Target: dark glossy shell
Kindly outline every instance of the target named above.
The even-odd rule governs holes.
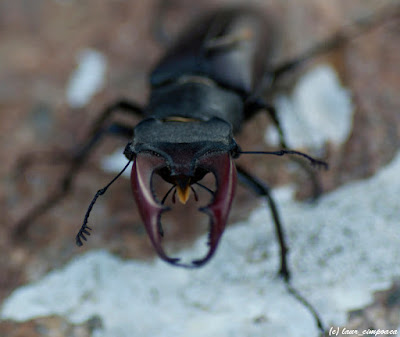
[[[236,8],[229,10],[218,11],[195,22],[177,39],[177,43],[173,45],[155,68],[151,76],[151,86],[156,87],[174,81],[183,76],[194,75],[206,77],[213,80],[222,86],[236,91],[245,95],[249,95],[257,88],[266,72],[269,55],[272,50],[273,40],[272,42],[273,32],[266,20],[254,10],[241,8]]]

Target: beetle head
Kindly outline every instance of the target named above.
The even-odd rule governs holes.
[[[146,119],[136,126],[132,144],[127,149],[126,154],[133,162],[131,177],[132,190],[147,232],[152,243],[159,256],[164,260],[175,265],[187,267],[197,267],[203,265],[213,256],[226,224],[236,185],[236,171],[232,155],[236,152],[237,146],[233,139],[230,124],[216,118],[208,121],[189,122],[167,122],[154,119]],[[169,257],[164,251],[161,243],[163,234],[161,220],[161,215],[169,210],[155,195],[152,177],[156,174],[175,187],[179,201],[185,204],[190,194],[191,186],[196,183],[209,173],[215,176],[216,187],[211,202],[204,207],[199,208],[199,211],[206,213],[210,219],[208,251],[204,257],[193,261],[190,265],[182,263],[179,258]]]

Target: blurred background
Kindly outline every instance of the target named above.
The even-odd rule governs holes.
[[[85,137],[92,122],[105,106],[122,97],[145,104],[148,96],[148,75],[165,48],[153,35],[154,23],[162,19],[169,34],[173,36],[199,13],[218,6],[237,4],[256,5],[265,12],[272,13],[278,24],[279,40],[273,63],[292,58],[360,18],[379,12],[386,5],[397,1],[342,0],[323,2],[317,0],[285,1],[271,0],[247,1],[219,0],[195,1],[174,0],[170,2],[159,18],[160,1],[89,0],[84,2],[71,0],[1,0],[0,5],[0,177],[0,304],[17,286],[39,279],[48,271],[63,265],[73,257],[86,249],[104,248],[124,258],[147,259],[155,256],[139,219],[128,180],[120,180],[97,204],[90,220],[97,225],[88,245],[78,251],[73,239],[81,224],[88,205],[96,191],[113,177],[101,169],[99,163],[103,156],[124,145],[124,141],[107,139],[94,152],[77,178],[74,189],[63,201],[32,224],[26,238],[13,242],[10,234],[16,222],[50,191],[55,188],[66,167],[62,161],[56,164],[38,163],[16,178],[15,169],[20,160],[41,153],[71,154]],[[314,60],[286,78],[285,88],[288,92],[302,73],[319,63],[329,63],[334,66],[343,85],[350,90],[355,108],[351,134],[346,143],[338,147],[325,144],[323,155],[330,164],[330,171],[321,173],[324,190],[330,191],[350,181],[367,178],[392,159],[400,146],[400,18],[396,17],[343,46]],[[104,64],[104,80],[88,102],[75,105],[68,101],[67,90],[79,63],[79,56],[88,51],[99,53]],[[310,183],[302,170],[287,170],[287,160],[254,157],[241,159],[243,165],[273,186],[294,182],[299,186],[298,198],[303,199],[310,196]],[[260,113],[245,128],[237,140],[243,149],[265,150],[264,134],[270,120]],[[245,219],[257,201],[249,192],[239,188],[229,222]],[[34,322],[22,323],[0,322],[0,336],[39,336]],[[188,247],[199,232],[192,228],[175,234],[176,248]],[[47,325],[48,331],[59,331],[59,325],[40,323]]]

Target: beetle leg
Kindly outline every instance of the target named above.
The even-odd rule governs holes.
[[[316,45],[302,54],[295,58],[287,61],[277,66],[271,72],[273,76],[269,75],[272,79],[271,86],[277,81],[284,75],[292,72],[296,69],[302,66],[309,60],[317,56],[331,51],[343,46],[348,40],[344,34],[338,33],[329,39]]]
[[[280,253],[281,257],[279,275],[283,277],[287,282],[290,278],[290,274],[288,266],[287,259],[288,248],[286,243],[284,231],[276,205],[276,204],[270,192],[270,188],[264,183],[259,180],[250,174],[244,169],[240,166],[236,165],[239,180],[247,187],[251,189],[254,193],[261,197],[265,197],[269,205],[272,215],[274,222],[276,234],[279,243],[280,249]]]
[[[393,3],[388,5],[377,15],[373,13],[364,17],[360,18],[353,24],[341,29],[333,35],[316,44],[295,58],[284,62],[277,66],[270,72],[269,77],[272,73],[272,81],[271,86],[275,82],[280,79],[281,76],[291,72],[305,64],[309,60],[318,56],[329,52],[338,48],[342,47],[350,41],[367,32],[387,22],[392,18],[399,15],[400,7],[398,3]]]
[[[80,152],[74,154],[67,150],[60,150],[56,149],[58,150],[53,150],[35,153],[17,159],[17,162],[13,169],[13,175],[14,179],[18,180],[33,166],[38,164],[43,165],[64,165],[72,162],[77,157]],[[132,138],[133,134],[133,128],[117,123],[113,123],[104,133],[125,137],[123,138]]]
[[[100,130],[104,129],[104,125],[109,119],[112,115],[119,111],[122,112],[127,113],[131,115],[133,114],[139,117],[143,117],[143,109],[136,103],[125,100],[119,100],[114,103],[106,107],[102,112],[97,119],[93,124],[91,131],[89,133],[89,139],[94,137]]]
[[[105,108],[93,125],[86,142],[81,146],[79,151],[73,155],[66,172],[55,191],[47,196],[38,204],[33,208],[19,221],[14,225],[13,236],[16,239],[25,234],[30,224],[47,211],[53,207],[65,197],[71,189],[72,184],[77,174],[86,161],[89,154],[105,134],[116,134],[124,136],[129,136],[132,132],[132,128],[125,125],[114,123],[105,128],[105,126],[112,114],[118,111],[123,111],[131,114],[133,113],[142,115],[142,109],[134,103],[123,100],[121,100]]]
[[[304,306],[310,311],[321,333],[321,337],[325,329],[321,319],[315,308],[308,302],[306,298],[302,296],[298,290],[291,285],[290,278],[290,273],[287,260],[288,247],[287,246],[284,233],[283,228],[275,202],[270,193],[270,189],[267,185],[248,173],[245,169],[238,165],[236,165],[239,180],[247,187],[254,191],[259,196],[265,197],[271,210],[275,226],[276,233],[280,247],[281,257],[281,264],[279,272],[279,275],[283,277],[287,290],[291,294]]]
[[[266,111],[273,122],[278,132],[279,138],[279,143],[281,148],[286,150],[288,147],[285,140],[285,136],[277,114],[277,112],[274,106],[265,102],[262,98],[255,99],[246,102],[245,109],[246,116],[253,116],[257,112],[262,110]],[[292,157],[291,159],[302,167],[308,176],[312,183],[312,200],[317,200],[322,193],[322,186],[317,174],[309,165],[302,160],[298,158]]]
[[[142,109],[134,103],[124,100],[120,100],[111,105],[106,108],[95,122],[90,133],[87,141],[83,148],[81,147],[77,153],[72,153],[62,150],[52,151],[34,154],[31,154],[18,159],[15,167],[13,171],[15,172],[15,177],[18,178],[23,174],[32,166],[38,163],[43,164],[62,164],[69,163],[77,159],[76,157],[84,156],[91,148],[91,144],[97,140],[103,133],[107,133],[130,138],[132,137],[132,127],[128,127],[117,123],[112,124],[107,130],[103,131],[104,126],[103,125],[113,112],[118,110],[139,115],[140,116],[143,114]]]
[[[285,139],[284,133],[282,127],[278,118],[276,108],[272,105],[266,102],[261,98],[250,98],[245,105],[245,115],[247,119],[251,118],[256,113],[263,110],[267,112],[274,124],[278,132],[280,146],[284,149],[288,149]]]
[[[57,165],[64,164],[68,163],[73,160],[73,154],[70,153],[70,151],[59,150],[53,151],[47,151],[35,153],[30,154],[29,156],[25,156],[18,158],[16,163],[13,169],[13,179],[19,180],[21,176],[23,176],[29,169],[31,167],[38,164],[45,165]]]

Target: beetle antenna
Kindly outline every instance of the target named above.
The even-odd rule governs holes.
[[[83,245],[82,239],[87,242],[87,239],[85,235],[90,235],[89,229],[90,230],[92,229],[87,225],[88,219],[93,207],[99,196],[104,195],[107,190],[123,173],[127,168],[131,162],[133,160],[129,160],[127,164],[125,166],[121,171],[121,172],[116,175],[105,187],[97,191],[89,206],[85,215],[84,221],[77,235],[76,236],[76,243],[79,247]]]
[[[273,155],[282,156],[286,154],[301,156],[305,158],[310,161],[311,166],[321,167],[325,169],[326,171],[328,168],[328,164],[324,161],[316,159],[302,152],[293,150],[280,150],[278,151],[240,151],[237,153],[242,154],[260,154]]]

